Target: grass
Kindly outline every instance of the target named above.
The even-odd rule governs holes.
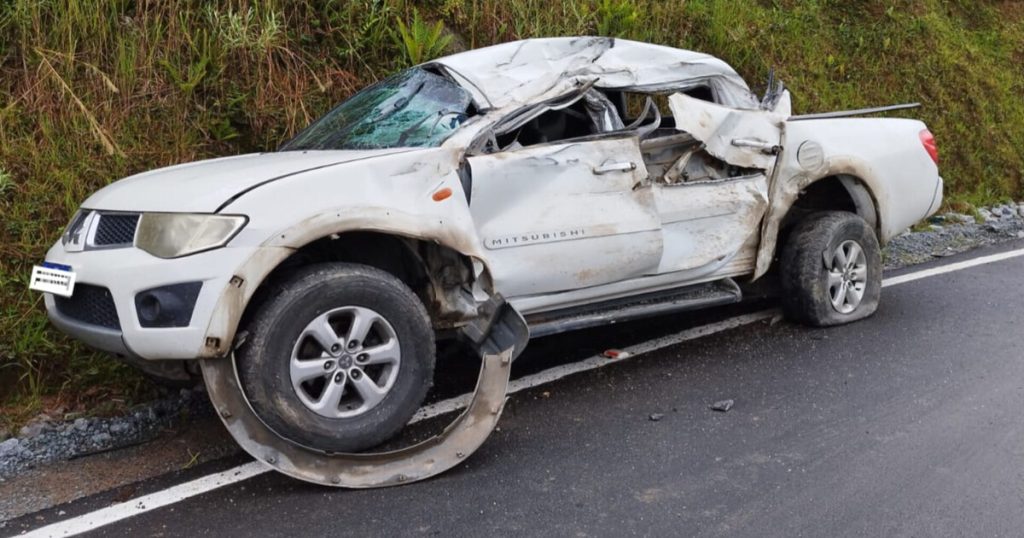
[[[0,252],[0,404],[9,423],[46,407],[86,408],[111,397],[128,402],[148,396],[149,385],[127,368],[85,349],[48,327],[38,296],[25,290],[31,266],[41,260],[73,211],[91,192],[119,178],[151,168],[213,156],[270,149],[356,89],[407,64],[445,53],[525,37],[590,34],[613,35],[709,52],[730,61],[755,87],[762,86],[771,66],[793,91],[797,112],[825,111],[921,100],[926,107],[911,114],[927,121],[939,139],[951,207],[964,211],[998,200],[1023,198],[1024,126],[1024,7],[1018,2],[976,2],[964,0],[575,0],[310,0],[218,0],[0,0]]]

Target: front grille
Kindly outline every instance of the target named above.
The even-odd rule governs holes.
[[[75,243],[79,243],[83,227],[90,213],[89,211],[80,210],[75,213],[62,236],[62,244],[66,245],[70,242]]]
[[[92,244],[98,246],[129,245],[133,243],[136,230],[139,219],[139,214],[100,214]]]
[[[120,329],[119,320],[111,293],[108,288],[80,283],[75,285],[73,295],[68,298],[58,296],[54,297],[57,310],[63,315],[81,322],[111,329]]]

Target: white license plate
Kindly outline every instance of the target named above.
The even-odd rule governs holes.
[[[66,297],[71,297],[74,289],[76,275],[69,266],[50,263],[45,263],[41,266],[34,266],[32,272],[29,289],[36,291],[51,293]]]

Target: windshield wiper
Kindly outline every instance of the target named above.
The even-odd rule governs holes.
[[[401,97],[389,110],[385,110],[371,121],[375,123],[382,121],[408,106],[414,97],[420,93],[425,85],[425,82],[420,82],[416,88],[407,95]]]

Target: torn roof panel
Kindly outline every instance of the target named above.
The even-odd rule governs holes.
[[[696,79],[712,79],[727,105],[745,108],[756,108],[758,103],[741,77],[728,64],[710,55],[663,46],[626,40],[600,37],[534,39],[506,43],[449,56],[432,62],[450,68],[459,77],[468,79],[467,87],[476,94],[482,105],[488,103],[495,108],[534,102],[566,92],[580,80],[598,79],[596,86],[603,88],[628,88],[641,87],[661,91],[684,85]]]

